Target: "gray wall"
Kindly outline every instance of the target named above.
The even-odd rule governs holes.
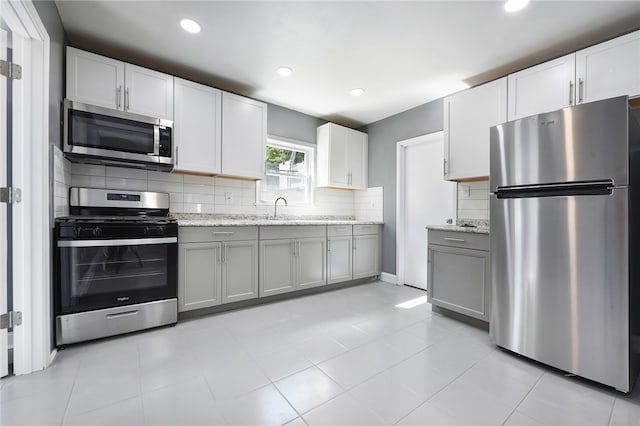
[[[268,104],[268,134],[316,144],[316,128],[327,121],[273,104]]]
[[[47,31],[50,38],[50,69],[49,92],[49,142],[54,144],[61,148],[61,123],[62,119],[61,110],[61,106],[65,93],[65,77],[64,73],[65,65],[65,56],[66,36],[57,8],[53,1],[34,1],[34,5]]]
[[[382,271],[391,274],[396,274],[396,156],[397,142],[414,137],[443,130],[443,99],[438,99],[373,123],[372,123],[362,129],[368,133],[369,147],[369,187],[383,187],[384,197],[384,223],[382,240]]]

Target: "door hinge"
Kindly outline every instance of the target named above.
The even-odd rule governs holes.
[[[0,202],[5,203],[21,203],[21,188],[6,187],[2,187],[0,190]]]
[[[22,312],[18,311],[11,311],[4,314],[0,315],[0,329],[8,329],[13,328],[22,324]]]
[[[19,65],[9,61],[4,60],[0,60],[0,75],[4,76],[10,79],[20,80],[22,76],[22,67]]]

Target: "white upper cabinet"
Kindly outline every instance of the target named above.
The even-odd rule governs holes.
[[[319,127],[317,131],[317,186],[351,189],[366,189],[368,182],[368,138],[367,134],[332,123],[328,123]]]
[[[450,180],[455,180],[487,176],[489,175],[489,128],[496,125],[507,121],[507,77],[460,92],[444,99],[444,178]]]
[[[575,53],[526,69],[508,76],[508,120],[513,120],[532,115],[557,110],[574,104],[576,86],[575,81]]]
[[[66,76],[67,98],[71,100],[98,106],[125,111],[158,118],[173,120],[173,76],[133,65],[70,47],[67,47],[67,72]]]
[[[576,76],[577,86],[576,103],[589,102],[624,95],[635,96],[640,95],[640,31],[631,33],[585,49],[576,53]]]
[[[119,61],[70,47],[67,47],[66,78],[66,84],[67,98],[74,101],[114,109],[123,110],[125,64]]]
[[[223,175],[257,179],[264,179],[264,173],[267,130],[267,104],[232,94],[223,92],[222,99],[222,164],[221,171]]]
[[[508,76],[508,119],[512,120],[535,114],[548,112],[569,106],[613,97],[627,95],[631,97],[640,95],[640,30],[632,33],[601,43],[574,53],[521,71]]]
[[[175,120],[173,129],[175,150],[175,171],[181,171],[210,174],[219,174],[221,170],[221,120],[222,94],[220,90],[175,77]]]
[[[130,64],[125,64],[125,111],[157,118],[162,118],[173,120],[174,115],[173,112],[174,76],[169,75],[145,68]]]

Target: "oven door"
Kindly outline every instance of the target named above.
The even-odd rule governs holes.
[[[66,314],[177,297],[177,237],[162,237],[160,238],[145,238],[94,240],[59,240],[57,244],[60,266],[59,283],[58,314]]]

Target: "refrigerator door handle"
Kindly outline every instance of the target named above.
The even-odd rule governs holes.
[[[574,182],[558,184],[535,185],[508,187],[498,187],[495,193],[498,199],[513,198],[526,198],[556,196],[597,195],[611,195],[615,186],[613,180],[604,180],[600,181],[580,182]]]

